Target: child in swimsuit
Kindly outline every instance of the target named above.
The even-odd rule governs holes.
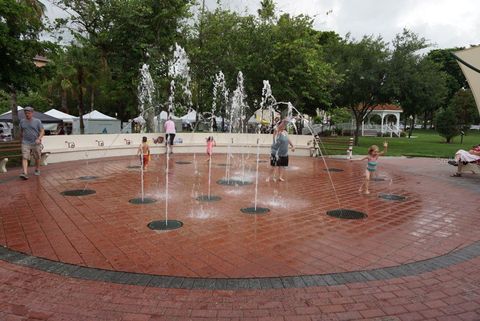
[[[377,162],[380,155],[384,155],[386,152],[388,147],[388,143],[384,142],[383,146],[384,150],[380,152],[378,146],[374,145],[370,146],[368,150],[368,156],[365,157],[360,160],[364,160],[366,159],[368,160],[367,167],[365,173],[365,180],[362,184],[359,189],[359,192],[362,192],[364,184],[365,186],[365,194],[370,194],[369,189],[369,183],[371,175],[375,173],[377,165]]]
[[[147,170],[148,165],[150,158],[150,151],[149,146],[147,142],[147,137],[143,137],[142,140],[142,142],[139,147],[137,153],[138,156],[141,156],[141,163],[143,166],[143,170]]]
[[[213,151],[213,147],[217,144],[216,143],[213,137],[213,136],[209,136],[207,139],[207,150],[206,150],[208,157],[207,161],[209,161],[211,160],[211,156]]]

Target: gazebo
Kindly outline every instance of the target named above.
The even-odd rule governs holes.
[[[388,132],[392,137],[393,135],[400,136],[401,131],[400,126],[400,116],[403,111],[399,106],[391,104],[387,104],[385,105],[379,105],[375,106],[369,114],[367,118],[362,123],[362,136],[364,136],[367,132],[371,131],[375,131],[375,136],[379,131],[382,135]],[[379,116],[380,120],[380,125],[372,124],[372,120],[375,116]]]

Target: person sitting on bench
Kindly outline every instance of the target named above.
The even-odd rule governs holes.
[[[467,151],[463,150],[458,150],[455,155],[455,160],[449,161],[448,163],[452,165],[457,166],[457,171],[451,176],[456,177],[461,177],[462,169],[463,167],[469,163],[476,163],[480,164],[480,145],[476,145],[478,146],[474,146],[471,150]]]

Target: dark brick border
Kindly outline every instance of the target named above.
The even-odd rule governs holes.
[[[300,288],[320,286],[328,286],[370,281],[391,279],[401,277],[412,276],[441,269],[473,259],[480,256],[480,240],[472,244],[458,250],[436,257],[397,266],[360,271],[323,274],[275,277],[241,278],[202,278],[156,275],[115,271],[81,266],[64,263],[28,255],[0,246],[0,259],[7,262],[63,276],[87,280],[92,280],[122,284],[164,288],[222,290],[257,289]]]

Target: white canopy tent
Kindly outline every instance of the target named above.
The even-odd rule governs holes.
[[[185,115],[179,118],[183,119],[182,120],[182,123],[187,124],[187,123],[192,124],[196,122],[196,118],[197,114],[195,110],[192,110]]]
[[[83,115],[84,127],[86,134],[99,134],[106,133],[110,134],[115,133],[121,133],[121,121],[113,117],[104,114],[96,110],[94,110],[87,114]],[[75,134],[80,134],[80,118],[78,118],[73,120],[72,133]]]
[[[70,115],[66,113],[60,111],[56,109],[51,109],[47,111],[44,114],[60,119],[65,123],[73,123],[74,120],[79,118],[76,116]]]
[[[455,56],[468,82],[471,89],[476,102],[480,114],[480,46],[476,46],[468,49],[455,52]]]
[[[260,108],[255,111],[253,115],[249,118],[248,123],[251,124],[261,123],[265,125],[267,124],[271,124],[272,122],[272,114],[269,110]],[[276,118],[280,118],[280,113],[276,111],[274,111],[274,116],[273,114],[274,119]]]
[[[168,118],[168,113],[165,111],[161,111],[159,115],[155,116],[155,121],[157,121],[158,116],[160,116],[160,120],[167,120]],[[171,116],[173,120],[175,120],[182,119],[176,116],[172,113],[172,114],[169,115]]]
[[[161,111],[160,114],[154,117],[154,123],[158,132],[163,132],[163,125],[168,118],[168,112],[164,111]],[[174,122],[175,123],[176,131],[181,131],[182,126],[181,119],[181,118],[176,116],[172,113],[171,112],[170,116]]]

